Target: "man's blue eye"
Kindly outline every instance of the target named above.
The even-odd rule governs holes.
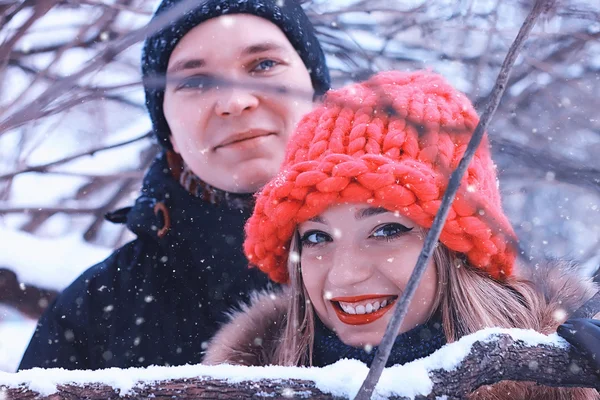
[[[193,76],[191,77],[185,78],[180,81],[178,88],[183,89],[195,89],[204,90],[208,88],[213,84],[210,78],[205,76]]]
[[[274,67],[278,64],[276,61],[270,59],[266,59],[259,62],[254,69],[256,71],[267,71]]]

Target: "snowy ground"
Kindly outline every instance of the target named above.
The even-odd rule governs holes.
[[[36,326],[36,321],[24,317],[15,311],[5,307],[0,307],[0,371],[14,372],[18,366],[23,353]]]
[[[113,250],[91,245],[84,242],[78,234],[51,239],[45,239],[24,233],[0,227],[0,266],[10,266],[21,282],[60,291],[70,284],[84,270],[107,257]],[[14,372],[35,328],[36,322],[7,307],[0,307],[0,371]]]

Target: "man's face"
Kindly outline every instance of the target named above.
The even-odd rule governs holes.
[[[209,184],[223,190],[240,193],[255,192],[277,173],[284,157],[285,147],[292,132],[302,116],[311,110],[313,90],[309,73],[299,56],[281,30],[269,21],[252,15],[236,14],[211,19],[194,28],[182,38],[170,56],[167,74],[168,81],[163,105],[165,116],[170,128],[172,145],[195,174]],[[216,83],[209,78],[217,78]]]

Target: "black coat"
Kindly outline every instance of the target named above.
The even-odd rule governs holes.
[[[176,365],[200,363],[206,343],[227,319],[226,312],[242,301],[247,301],[251,292],[269,286],[267,277],[256,269],[250,269],[242,252],[243,228],[249,212],[211,204],[189,194],[171,175],[164,154],[157,158],[145,177],[142,192],[134,207],[118,211],[112,218],[127,223],[128,228],[137,235],[137,239],[120,248],[104,261],[90,268],[65,289],[43,315],[18,369],[60,367],[68,369],[87,369],[139,367],[153,365]],[[165,203],[170,219],[170,229],[161,239],[158,234],[165,223],[164,214],[154,212],[156,203]]]

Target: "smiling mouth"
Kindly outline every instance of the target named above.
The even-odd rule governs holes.
[[[384,316],[387,312],[391,310],[398,297],[395,295],[361,295],[363,296],[345,297],[338,297],[331,300],[334,310],[341,322],[351,325],[364,325],[375,321]]]
[[[273,132],[258,132],[256,133],[247,133],[239,135],[234,136],[225,142],[216,146],[213,150],[218,150],[218,149],[246,142],[259,138],[271,136],[277,134]]]

